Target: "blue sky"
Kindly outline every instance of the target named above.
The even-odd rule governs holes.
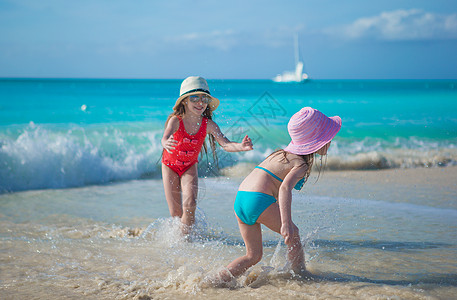
[[[294,69],[293,34],[298,33],[301,55],[305,63],[305,71],[314,79],[457,79],[457,0],[386,0],[382,1],[350,0],[255,1],[243,0],[219,1],[202,0],[192,1],[167,0],[162,1],[144,0],[127,1],[103,0],[81,0],[75,1],[53,0],[0,0],[0,77],[117,78],[182,78],[196,74],[213,79],[268,79],[283,71]]]

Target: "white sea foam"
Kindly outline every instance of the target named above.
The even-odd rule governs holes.
[[[84,129],[80,128],[58,132],[31,125],[15,138],[3,137],[0,146],[0,191],[12,191],[32,189],[74,187],[92,184],[100,184],[115,181],[139,178],[146,173],[151,175],[158,174],[158,168],[155,164],[161,150],[156,143],[156,132],[141,132],[132,137],[132,132],[124,133],[118,130],[86,133]],[[143,146],[148,149],[140,149],[133,139],[143,139]]]
[[[135,179],[160,177],[160,166],[162,129],[152,128],[142,124],[112,124],[89,127],[71,126],[67,125],[63,128],[31,124],[25,127],[0,132],[0,192],[36,189],[74,187]],[[397,138],[392,141],[370,138],[359,140],[336,139],[332,143],[326,165],[331,170],[342,170],[429,167],[453,165],[457,163],[457,148],[453,142],[447,141],[441,142],[415,138]],[[218,165],[214,162],[211,154],[201,156],[199,171],[202,176],[241,176],[246,173],[242,169],[250,168],[261,161],[276,149],[284,146],[277,141],[264,139],[255,144],[253,152],[229,153],[218,148]]]

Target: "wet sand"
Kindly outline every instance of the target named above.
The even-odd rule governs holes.
[[[457,292],[455,250],[455,212],[457,197],[456,179],[457,167],[325,172],[316,184],[316,171],[294,202],[297,208],[296,221],[302,221],[303,232],[311,234],[312,244],[307,247],[308,267],[324,279],[309,281],[290,277],[283,269],[285,265],[285,248],[266,243],[263,261],[252,270],[260,276],[248,284],[249,275],[240,278],[232,288],[215,288],[204,284],[206,277],[245,252],[231,209],[238,184],[243,178],[242,173],[253,169],[247,165],[238,167],[239,175],[231,169],[231,179],[217,178],[201,180],[202,198],[202,209],[208,217],[209,226],[204,240],[190,243],[180,241],[179,224],[173,224],[169,218],[160,180],[135,181],[103,186],[94,186],[76,189],[31,191],[0,196],[0,262],[0,299],[223,299],[267,298],[288,299],[454,299]],[[318,236],[312,237],[313,229],[329,227],[329,232],[321,231]],[[151,223],[150,229],[141,234],[142,230]],[[262,275],[263,266],[270,272]],[[124,224],[140,224],[138,228]]]

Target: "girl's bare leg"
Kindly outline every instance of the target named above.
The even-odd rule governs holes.
[[[299,234],[299,229],[294,224],[294,235],[291,241],[288,245],[288,258],[292,265],[292,270],[296,273],[300,274],[306,271],[304,253]],[[275,232],[280,233],[281,224],[281,220],[279,206],[277,203],[273,203],[261,214],[257,221],[259,223],[263,224]]]
[[[173,217],[177,217],[181,218],[183,214],[181,198],[181,194],[180,179],[177,173],[176,173],[166,165],[162,164],[162,173],[165,195],[169,209],[170,215]]]
[[[195,164],[187,170],[181,177],[182,199],[182,214],[181,221],[183,225],[182,228],[183,234],[187,234],[190,233],[191,227],[194,225],[195,221],[196,200],[198,195],[198,173],[197,164]]]
[[[236,277],[244,273],[248,269],[260,261],[262,257],[263,253],[262,239],[261,230],[261,225],[257,223],[253,225],[248,225],[244,223],[237,217],[238,223],[242,237],[245,243],[246,247],[246,254],[243,256],[236,259],[229,264],[226,268],[230,271],[230,275],[227,271],[222,271],[220,274],[222,281],[226,282],[231,280],[232,276]]]

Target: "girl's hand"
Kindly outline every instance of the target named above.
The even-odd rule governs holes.
[[[281,225],[280,233],[284,238],[286,246],[287,244],[288,246],[291,242],[292,244],[292,238],[294,235],[295,227],[293,223],[285,223]]]
[[[172,153],[172,149],[173,151],[178,143],[177,141],[173,139],[173,135],[171,135],[167,140],[163,146],[163,147],[167,152]]]
[[[248,151],[253,149],[253,144],[251,140],[248,136],[247,134],[243,139],[241,143],[241,147],[243,151]]]

